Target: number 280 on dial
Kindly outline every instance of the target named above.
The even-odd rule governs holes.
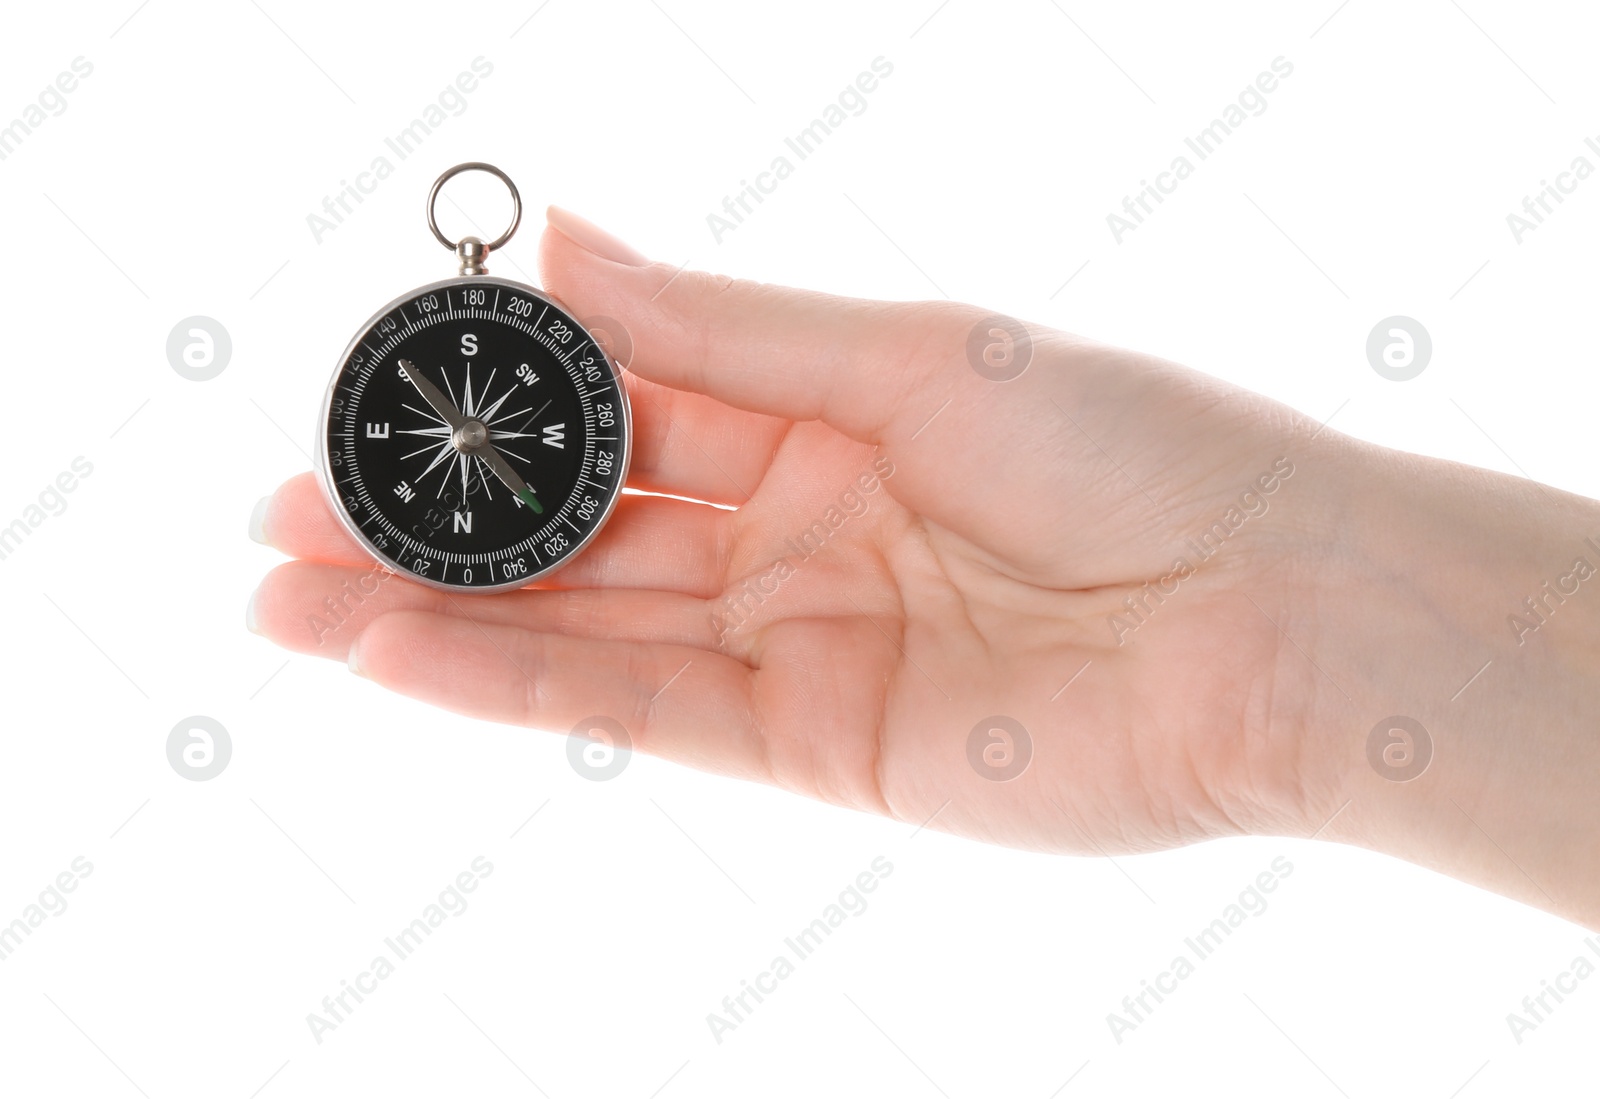
[[[631,447],[631,417],[620,373],[597,340],[553,300],[531,287],[482,275],[470,275],[421,287],[382,309],[346,349],[325,400],[318,458],[326,495],[345,526],[376,559],[420,582],[453,590],[492,591],[522,587],[558,568],[585,547],[609,517],[625,479]]]

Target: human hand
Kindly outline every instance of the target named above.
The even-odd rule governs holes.
[[[1378,622],[1420,624],[1436,600],[1420,580],[1380,604],[1362,593],[1393,577],[1440,511],[1415,509],[1380,531],[1355,502],[1377,484],[1391,501],[1470,495],[1458,467],[1433,462],[1406,483],[1386,472],[1397,456],[1349,439],[1277,403],[1176,365],[1030,324],[1031,362],[1011,380],[991,381],[969,349],[997,344],[987,312],[960,304],[855,301],[652,264],[582,220],[555,210],[539,251],[544,287],[579,318],[612,317],[632,342],[628,382],[636,425],[631,485],[735,507],[628,496],[584,555],[533,588],[489,596],[453,595],[393,578],[365,598],[338,630],[318,636],[306,620],[373,566],[332,517],[309,473],[281,487],[260,522],[265,540],[300,560],[275,568],[252,601],[253,628],[289,649],[342,659],[381,686],[469,716],[559,730],[597,713],[620,720],[637,750],[1008,846],[1083,853],[1147,850],[1236,833],[1323,834],[1384,848],[1520,896],[1532,892],[1481,860],[1455,865],[1415,836],[1440,794],[1395,805],[1383,777],[1363,773],[1366,730],[1426,681],[1450,679],[1459,660],[1384,668],[1360,656]],[[989,731],[1016,722],[1029,735],[1008,745],[1022,773],[1005,781],[1007,742]],[[1338,812],[1362,795],[1372,812]]]

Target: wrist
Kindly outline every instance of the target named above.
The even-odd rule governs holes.
[[[1316,601],[1323,621],[1310,654],[1338,683],[1317,691],[1308,730],[1313,742],[1302,786],[1307,832],[1389,853],[1593,927],[1600,926],[1600,881],[1591,869],[1600,843],[1600,736],[1600,503],[1501,474],[1354,444],[1315,472],[1339,483],[1329,536],[1320,547]]]

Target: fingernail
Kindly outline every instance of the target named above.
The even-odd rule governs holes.
[[[553,205],[547,208],[547,223],[583,248],[607,260],[626,265],[640,267],[649,265],[650,260],[632,247],[590,221],[572,212]]]
[[[350,672],[359,676],[363,676],[364,674],[360,666],[358,655],[359,645],[359,639],[350,646],[347,655],[347,665]]]
[[[272,497],[264,496],[256,503],[250,517],[249,524],[249,535],[251,539],[260,544],[271,545],[265,533],[264,526],[266,516]]]
[[[252,592],[246,611],[245,622],[247,630],[258,635],[262,632],[259,627],[257,611],[257,598],[258,592]]]

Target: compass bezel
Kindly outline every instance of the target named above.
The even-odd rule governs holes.
[[[489,594],[526,588],[553,574],[582,554],[607,524],[624,492],[631,465],[633,422],[623,369],[566,305],[538,288],[499,276],[484,274],[452,277],[412,288],[375,311],[359,328],[338,357],[324,394],[319,414],[315,455],[323,497],[343,528],[369,557],[396,575],[434,589],[466,594]],[[490,584],[460,584],[416,574],[373,545],[349,512],[336,485],[329,457],[332,403],[351,356],[383,318],[422,295],[438,291],[487,286],[505,288],[545,303],[573,322],[575,330],[598,350],[613,379],[619,407],[620,446],[615,467],[615,485],[593,523],[558,559],[514,579]]]

